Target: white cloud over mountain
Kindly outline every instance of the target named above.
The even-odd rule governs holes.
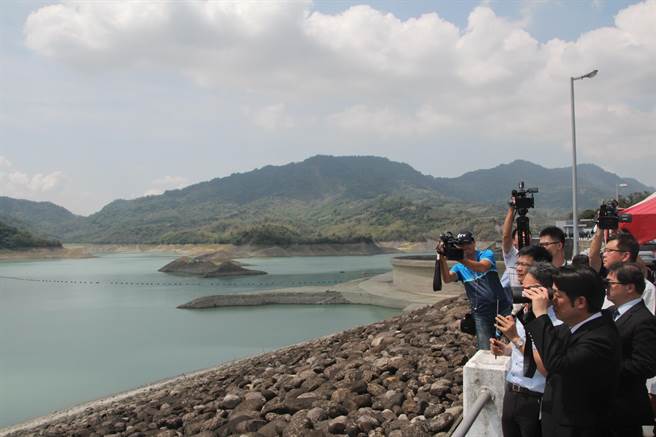
[[[190,184],[187,178],[180,176],[172,176],[168,175],[161,178],[159,178],[151,182],[150,187],[143,195],[146,196],[154,195],[158,195],[163,193],[168,190],[177,189],[182,188]]]
[[[35,10],[24,25],[25,44],[36,53],[90,75],[135,71],[156,76],[164,70],[228,99],[211,104],[237,114],[269,143],[262,150],[274,150],[273,144],[284,144],[285,156],[275,151],[273,157],[306,156],[316,153],[371,153],[397,158],[407,156],[410,163],[422,156],[427,144],[447,145],[454,139],[474,147],[496,148],[510,159],[535,156],[537,163],[554,154],[568,156],[571,145],[569,78],[599,68],[597,78],[576,82],[578,135],[586,157],[611,170],[626,172],[632,161],[656,162],[656,88],[653,84],[656,72],[656,0],[648,0],[619,11],[613,25],[586,32],[573,41],[554,39],[542,43],[532,36],[528,27],[536,8],[528,8],[518,22],[497,15],[490,6],[478,6],[471,11],[465,26],[460,27],[433,12],[405,20],[363,4],[335,14],[316,12],[310,2],[191,1],[141,2],[64,2]],[[252,131],[248,133],[249,154],[257,157]],[[148,193],[175,187],[175,182],[150,187]],[[290,149],[303,142],[303,155],[292,155]],[[444,160],[454,160],[457,153],[440,150]],[[485,165],[475,160],[462,171]],[[491,151],[471,158],[490,159]],[[314,141],[324,142],[311,150]],[[612,155],[614,163],[604,163]]]
[[[18,169],[6,158],[0,156],[0,195],[23,198],[24,197],[39,197],[45,194],[61,187],[66,179],[62,171],[56,171],[45,174],[39,173],[29,174]]]

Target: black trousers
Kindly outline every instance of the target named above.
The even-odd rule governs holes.
[[[532,395],[511,391],[506,387],[503,404],[502,421],[502,429],[504,437],[541,437],[540,408],[541,398]]]

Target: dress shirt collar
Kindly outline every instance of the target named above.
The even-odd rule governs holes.
[[[570,328],[572,334],[574,334],[581,326],[590,321],[598,318],[602,316],[602,312],[597,312],[586,319]]]
[[[616,308],[616,310],[619,314],[619,315],[616,320],[620,318],[620,317],[634,306],[639,303],[642,299],[643,298],[639,297],[624,303]]]

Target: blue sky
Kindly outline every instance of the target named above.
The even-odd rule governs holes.
[[[79,214],[90,214],[114,199],[138,197],[268,165],[299,161],[317,154],[386,156],[436,176],[456,176],[473,169],[491,167],[521,157],[550,168],[570,165],[569,78],[599,68],[597,78],[576,82],[578,162],[592,162],[617,173],[655,186],[656,87],[652,86],[656,71],[656,1],[381,1],[365,3],[348,1],[240,2],[75,2],[5,0],[0,18],[0,195],[55,202]]]

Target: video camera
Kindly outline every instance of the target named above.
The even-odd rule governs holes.
[[[524,188],[524,182],[520,181],[518,185],[518,189],[512,191],[511,193],[513,201],[511,204],[515,209],[518,215],[516,220],[517,226],[518,245],[520,249],[531,244],[529,218],[527,217],[528,209],[534,208],[535,204],[534,194],[538,192],[538,188]]]
[[[464,252],[461,246],[473,242],[472,234],[468,233],[461,233],[455,236],[451,232],[447,232],[444,234],[440,235],[440,239],[443,243],[442,253],[446,258],[448,260],[458,261],[464,259]]]
[[[512,288],[511,286],[513,304],[531,303],[531,300],[523,296],[523,287],[519,287],[513,286]],[[554,293],[552,288],[548,288],[549,299],[552,299]]]
[[[538,193],[538,188],[524,188],[524,183],[522,180],[518,185],[518,190],[512,190],[512,197],[514,201],[513,206],[517,211],[518,215],[526,215],[529,209],[534,208],[534,199],[533,194]]]
[[[633,217],[629,214],[620,214],[618,208],[618,204],[616,200],[610,200],[601,204],[597,220],[597,223],[600,229],[614,230],[618,228],[620,223],[630,223]]]

